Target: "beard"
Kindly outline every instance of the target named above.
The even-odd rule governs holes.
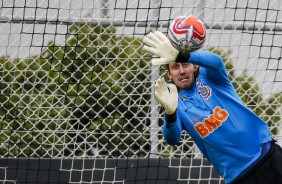
[[[187,76],[187,81],[183,82],[179,81],[176,81],[176,82],[172,80],[171,82],[177,86],[178,91],[181,90],[191,90],[195,84],[196,80],[198,76],[199,70],[198,72],[198,67],[197,69],[194,73],[193,75],[189,76]],[[182,77],[185,78],[185,77],[186,76]],[[177,80],[179,80],[178,78]]]

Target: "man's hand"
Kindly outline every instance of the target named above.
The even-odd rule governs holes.
[[[144,45],[142,49],[154,55],[156,55],[160,57],[161,58],[153,59],[151,61],[153,65],[157,65],[168,64],[174,62],[175,62],[179,52],[178,50],[174,48],[169,39],[162,33],[158,31],[153,32],[155,33],[150,33],[143,38],[143,43],[147,45]]]
[[[157,102],[161,104],[164,107],[165,111],[166,114],[169,115],[173,114],[176,110],[178,105],[178,92],[176,86],[173,84],[167,84],[164,79],[165,78],[159,78],[156,82],[155,87],[155,91],[154,96]]]

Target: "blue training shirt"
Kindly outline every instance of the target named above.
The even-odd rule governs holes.
[[[180,90],[178,99],[177,118],[176,122],[167,125],[167,119],[164,120],[163,133],[167,143],[171,145],[177,144],[180,140],[182,130],[186,130],[193,139],[203,154],[211,163],[220,175],[224,177],[226,183],[230,183],[234,179],[260,157],[263,143],[273,141],[267,124],[244,105],[235,90],[232,84],[229,80],[225,66],[222,60],[218,55],[205,51],[191,52],[189,62],[200,66],[199,73],[195,83],[191,90]]]

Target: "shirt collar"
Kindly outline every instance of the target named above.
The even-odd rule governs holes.
[[[191,97],[193,96],[196,91],[197,84],[195,83],[197,82],[194,82],[193,87],[190,89],[184,89],[180,90],[179,95],[179,96],[182,100],[183,101],[187,100]]]

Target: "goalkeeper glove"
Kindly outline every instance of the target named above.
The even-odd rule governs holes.
[[[152,54],[159,56],[161,58],[153,59],[151,61],[153,65],[157,65],[168,64],[174,62],[188,62],[190,55],[189,53],[184,53],[174,48],[170,41],[162,32],[156,31],[154,33],[150,33],[146,36],[143,39],[143,43],[145,44],[142,49]]]
[[[173,84],[167,84],[164,79],[165,78],[159,78],[156,82],[154,96],[157,102],[161,104],[164,108],[166,114],[169,115],[173,114],[176,110],[178,105],[178,92],[176,86]]]

